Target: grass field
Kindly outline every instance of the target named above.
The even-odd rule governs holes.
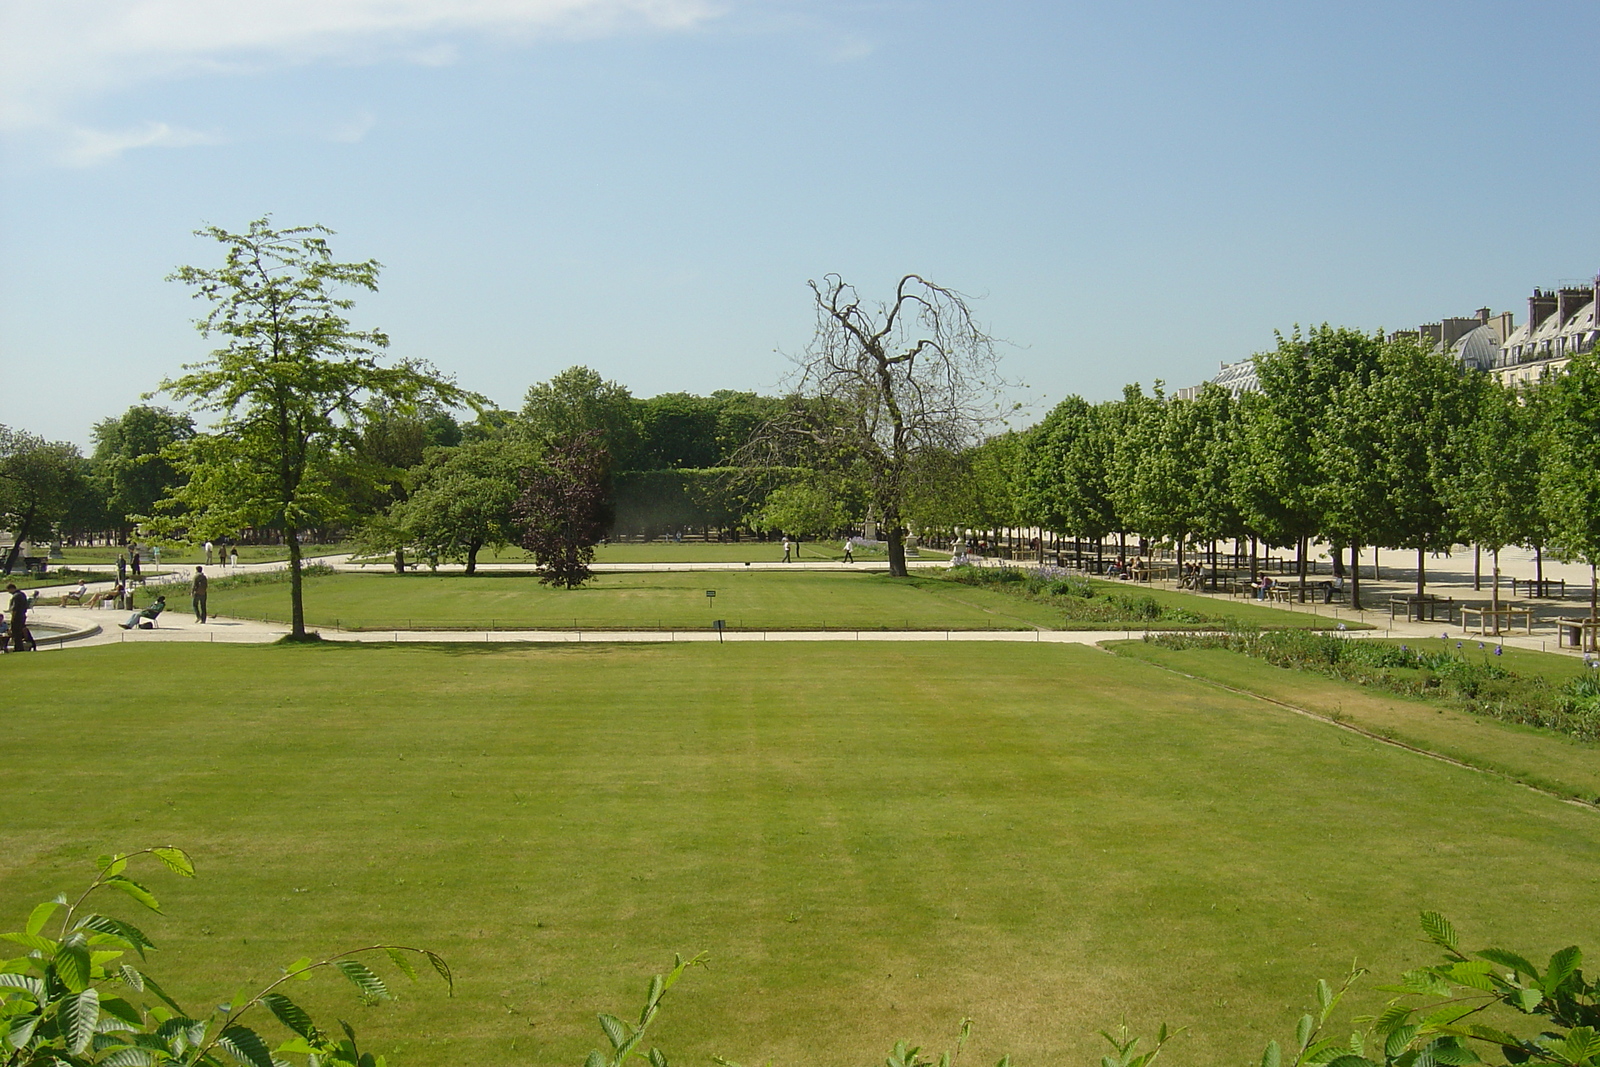
[[[395,1064],[576,1064],[599,1038],[594,1011],[636,1012],[645,979],[676,951],[712,953],[670,999],[657,1040],[681,1063],[705,1063],[708,1054],[787,1065],[876,1063],[896,1037],[942,1042],[965,1015],[977,1021],[970,1062],[1077,1066],[1095,1061],[1101,1027],[1188,1024],[1174,1063],[1244,1063],[1289,1034],[1317,976],[1338,976],[1355,959],[1378,971],[1347,1003],[1357,1013],[1382,1004],[1372,985],[1432,956],[1415,938],[1415,912],[1432,907],[1451,915],[1470,946],[1499,941],[1538,955],[1589,936],[1600,895],[1600,816],[1493,778],[1398,750],[1132,659],[1058,646],[716,646],[572,648],[286,647],[135,645],[7,659],[7,745],[0,749],[0,911],[16,925],[34,900],[80,886],[96,852],[170,842],[192,848],[202,872],[196,883],[150,873],[168,915],[136,918],[161,946],[148,966],[179,997],[216,1000],[300,956],[385,938],[441,950],[460,975],[457,1000],[423,987],[394,1004],[364,1010],[333,982],[307,986],[305,1001],[353,1022]],[[1536,753],[1541,741],[1489,724],[1477,728]],[[1427,737],[1438,719],[1414,708],[1405,728]]]
[[[777,562],[782,560],[782,543],[745,540],[736,543],[692,542],[607,543],[596,547],[596,562],[606,564],[635,563]],[[837,561],[843,558],[842,542],[838,540],[800,543],[796,559],[804,561],[814,560]],[[479,556],[480,562],[527,563],[531,561],[529,554],[519,548],[510,547],[500,550],[484,550]],[[856,554],[857,561],[886,560],[885,553],[863,550]],[[948,553],[930,549],[913,558],[948,560]]]
[[[1370,733],[1428,749],[1476,767],[1586,801],[1600,803],[1600,748],[1536,728],[1498,722],[1443,706],[1440,702],[1413,700],[1304,671],[1281,668],[1242,654],[1218,649],[1169,650],[1140,640],[1111,645],[1118,653],[1280,701],[1351,724]],[[1576,658],[1507,647],[1497,663],[1525,676],[1539,676],[1559,687],[1586,669]],[[1409,646],[1432,651],[1449,648],[1457,642],[1412,638]]]
[[[718,618],[734,629],[1001,629],[1060,628],[1067,624],[1058,609],[998,592],[928,577],[901,579],[865,572],[661,572],[599,575],[579,590],[554,590],[529,575],[485,571],[470,579],[462,575],[396,574],[378,571],[308,577],[305,598],[308,624],[356,629],[497,628],[664,629],[707,629]],[[288,618],[288,592],[281,580],[232,586],[221,580],[212,587],[209,603],[212,613],[278,621]],[[1263,626],[1308,626],[1327,622],[1311,616],[1251,605],[1204,601],[1197,607],[1235,621]],[[172,610],[188,610],[185,590],[163,589]],[[1123,628],[1101,622],[1074,625],[1080,629]],[[1128,626],[1139,630],[1157,624],[1129,619]]]

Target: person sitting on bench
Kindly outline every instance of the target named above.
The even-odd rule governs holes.
[[[81,605],[88,592],[86,582],[80,578],[77,586],[62,595],[59,606],[65,607],[71,604]]]
[[[166,609],[165,598],[162,594],[150,605],[141,611],[136,612],[130,615],[128,622],[118,625],[123,629],[128,630],[136,627],[153,629],[157,618]]]

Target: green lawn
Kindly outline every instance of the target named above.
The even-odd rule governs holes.
[[[1413,699],[1304,671],[1277,667],[1244,654],[1218,649],[1171,650],[1139,640],[1110,645],[1117,653],[1277,700],[1353,725],[1368,732],[1419,747],[1507,777],[1576,798],[1600,803],[1600,747],[1534,727],[1507,723],[1442,706],[1440,701]],[[1498,663],[1521,674],[1542,676],[1554,684],[1563,684],[1585,669],[1580,661],[1568,656],[1507,648]],[[1434,650],[1458,643],[1436,639],[1410,639],[1410,647]]]
[[[351,629],[659,629],[708,629],[717,618],[733,629],[1134,629],[1169,625],[1135,620],[1068,623],[1057,608],[995,591],[930,577],[899,579],[867,572],[668,572],[600,574],[579,590],[554,590],[526,573],[482,572],[474,577],[377,571],[308,577],[305,598],[308,624]],[[283,580],[262,581],[258,576],[238,585],[220,579],[212,585],[209,604],[212,613],[276,621],[288,619],[288,591]],[[1269,626],[1309,626],[1319,622],[1315,617],[1251,605],[1206,602],[1199,607],[1238,623]],[[183,587],[162,588],[173,610],[187,610],[187,593]]]
[[[632,563],[773,562],[780,562],[782,558],[782,543],[745,540],[736,543],[674,542],[661,541],[645,543],[603,544],[596,548],[596,562],[607,564]],[[795,559],[837,561],[843,558],[842,542],[838,540],[802,542]],[[498,551],[486,550],[479,555],[482,562],[527,563],[532,558],[521,549],[509,547]],[[886,554],[863,551],[856,554],[857,561],[886,561]],[[946,561],[949,553],[929,549],[920,556],[909,557]]]
[[[736,646],[507,648],[201,646],[146,644],[7,658],[7,744],[0,752],[0,910],[16,929],[32,901],[80,886],[95,853],[169,841],[193,849],[202,876],[194,883],[147,871],[168,912],[157,918],[108,902],[160,943],[148,967],[178,997],[218,1002],[242,979],[268,981],[287,960],[382,938],[432,947],[447,955],[461,979],[453,1002],[430,985],[368,1010],[332,981],[303,988],[313,1008],[350,1019],[393,1064],[576,1064],[599,1038],[594,1011],[636,1012],[646,977],[678,952],[708,951],[714,961],[672,994],[658,1037],[679,1063],[703,1063],[715,1052],[749,1063],[827,1065],[878,1062],[896,1037],[941,1042],[965,1015],[976,1020],[970,1062],[1082,1066],[1100,1054],[1096,1031],[1124,1020],[1147,1033],[1161,1020],[1193,1027],[1171,1054],[1178,1063],[1251,1062],[1268,1037],[1287,1038],[1317,976],[1338,976],[1355,959],[1377,971],[1346,1003],[1354,1013],[1382,1006],[1374,984],[1433,956],[1415,940],[1415,912],[1434,907],[1453,917],[1469,946],[1498,941],[1539,955],[1586,937],[1600,894],[1600,817],[1494,778],[1422,758],[1128,658],[1059,646]]]

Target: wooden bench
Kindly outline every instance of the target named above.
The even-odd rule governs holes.
[[[1522,595],[1547,599],[1564,599],[1566,595],[1564,579],[1556,578],[1535,579],[1514,577],[1510,579],[1512,586],[1513,596],[1517,595],[1518,586],[1522,586]],[[1551,588],[1559,589],[1558,593],[1551,594]]]
[[[1502,605],[1498,609],[1489,606],[1471,607],[1463,605],[1461,609],[1461,629],[1476,632],[1480,635],[1498,634],[1505,630],[1513,630],[1520,619],[1526,633],[1531,635],[1533,624],[1533,610],[1527,607]],[[1476,616],[1476,626],[1469,620]]]
[[[1583,650],[1587,652],[1594,651],[1600,642],[1600,620],[1566,617],[1555,620],[1558,632],[1558,647],[1566,647]]]
[[[1439,621],[1441,607],[1444,611],[1443,620],[1447,622],[1453,621],[1454,602],[1452,597],[1440,598],[1431,594],[1425,594],[1420,597],[1413,595],[1403,596],[1391,596],[1389,600],[1391,619],[1395,618],[1397,614],[1403,612],[1407,621]]]

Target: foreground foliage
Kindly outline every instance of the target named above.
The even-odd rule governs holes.
[[[1097,622],[1116,627],[1128,624],[1142,627],[1153,623],[1226,628],[1231,621],[1222,616],[1199,612],[1163,603],[1148,594],[1115,592],[1107,593],[1087,577],[1059,568],[1048,567],[1034,568],[954,566],[949,573],[949,579],[966,585],[995,590],[1059,608],[1068,620]]]
[[[147,952],[156,946],[141,930],[126,921],[86,910],[85,905],[98,890],[117,889],[153,912],[161,909],[152,892],[125,874],[131,860],[151,855],[179,876],[194,877],[194,868],[186,851],[173,847],[157,847],[98,859],[99,874],[73,903],[60,895],[33,908],[23,930],[0,936],[28,950],[24,956],[0,960],[0,1063],[8,1067],[156,1067],[160,1065],[274,1067],[284,1064],[283,1055],[301,1055],[308,1067],[383,1067],[384,1059],[359,1050],[352,1028],[341,1020],[342,1037],[327,1032],[281,990],[290,982],[308,981],[317,970],[334,969],[355,985],[364,1000],[388,999],[388,985],[358,957],[383,952],[407,977],[417,977],[410,957],[423,956],[449,986],[454,980],[444,960],[429,950],[387,945],[368,946],[315,961],[308,957],[286,965],[281,976],[251,996],[244,987],[210,1011],[192,1012],[180,1005],[142,968]],[[263,1008],[291,1033],[275,1049],[244,1019]],[[54,924],[54,938],[44,932]]]

